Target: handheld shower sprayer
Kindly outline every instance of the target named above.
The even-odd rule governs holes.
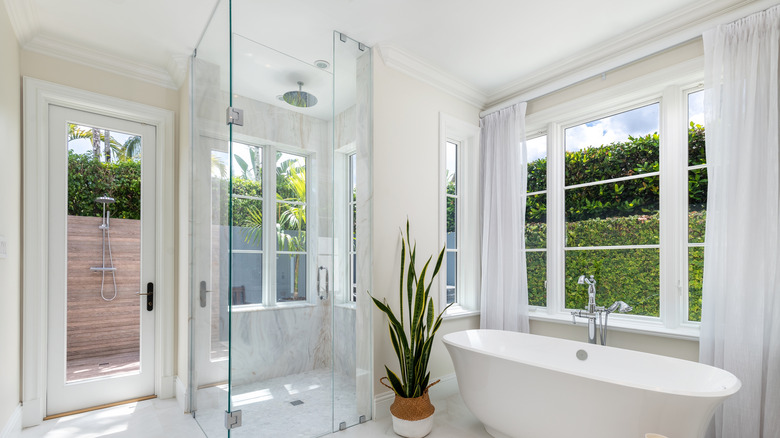
[[[95,202],[102,204],[102,224],[98,227],[102,232],[102,267],[90,267],[91,271],[99,272],[102,274],[101,289],[101,298],[106,301],[111,301],[116,298],[118,291],[116,283],[116,269],[113,265],[113,258],[111,250],[110,233],[110,211],[106,205],[115,203],[115,199],[107,196],[95,198]],[[114,288],[114,294],[111,298],[107,298],[104,294],[104,290],[105,276],[107,271],[112,273]],[[106,245],[108,248],[109,262],[111,266],[106,266]]]

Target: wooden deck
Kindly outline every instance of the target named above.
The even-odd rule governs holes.
[[[98,378],[140,371],[140,365],[139,356],[137,352],[134,353],[121,353],[101,355],[100,357],[67,360],[67,381],[70,382],[80,380]]]
[[[102,272],[93,272],[90,267],[102,267],[102,231],[98,228],[102,222],[102,218],[68,216],[67,332],[67,380],[89,378],[127,372],[138,369],[141,300],[136,294],[140,289],[140,220],[110,219],[110,234],[113,265],[116,269],[117,297],[111,301],[105,301],[101,296]],[[110,299],[114,294],[113,274],[106,271],[103,287],[103,295]],[[106,266],[109,266],[108,250],[106,248]]]

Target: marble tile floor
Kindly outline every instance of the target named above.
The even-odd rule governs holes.
[[[355,400],[355,380],[342,375],[335,375],[335,390],[333,394],[336,403],[331,410],[331,390],[334,386],[330,370],[321,369],[234,387],[231,393],[234,409],[242,410],[242,426],[232,431],[231,438],[270,438],[279,437],[302,438],[319,436],[334,429],[331,421],[334,415],[336,426],[342,421],[352,424],[358,423],[359,416]],[[196,419],[208,436],[218,436],[224,432],[224,413],[227,397],[227,385],[221,385],[200,389],[197,394],[197,406]]]
[[[45,421],[41,425],[24,429],[20,438],[95,438],[100,437],[123,438],[206,438],[191,415],[182,413],[176,399],[152,399],[146,401],[131,403]]]
[[[100,437],[123,438],[207,438],[190,414],[182,414],[175,399],[160,400],[154,399],[47,421],[40,426],[24,429],[21,438],[95,438]],[[427,438],[490,438],[480,423],[467,409],[458,394],[448,398],[432,401],[436,407],[434,418],[434,428]],[[396,437],[392,430],[391,418],[386,417],[324,436],[331,438],[373,438]],[[215,435],[210,435],[208,438],[227,437],[224,427]],[[281,431],[275,438],[287,438],[291,435]],[[251,434],[239,435],[235,429],[231,437],[256,436]]]

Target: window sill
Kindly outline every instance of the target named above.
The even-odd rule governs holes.
[[[698,341],[700,330],[698,324],[694,324],[684,325],[677,328],[671,328],[665,327],[661,321],[655,318],[636,316],[618,315],[612,314],[609,319],[607,329],[653,336],[657,336],[678,339]],[[570,313],[566,312],[561,312],[553,314],[547,313],[547,309],[543,308],[529,308],[529,316],[530,320],[572,325],[572,317]],[[577,321],[577,325],[586,326],[586,321],[581,319]]]
[[[481,315],[479,310],[467,309],[457,304],[453,304],[444,314],[441,318],[445,320],[449,320],[468,317]]]
[[[273,306],[268,306],[261,304],[250,304],[234,305],[231,309],[233,313],[243,313],[250,312],[269,311],[291,309],[296,309],[314,307],[317,305],[309,302],[303,302],[301,303],[286,303]]]

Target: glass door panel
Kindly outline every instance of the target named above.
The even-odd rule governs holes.
[[[227,437],[224,418],[228,402],[228,381],[230,273],[229,269],[230,251],[229,245],[230,221],[230,188],[231,176],[229,131],[226,125],[226,110],[229,105],[229,0],[222,0],[216,7],[214,14],[203,35],[191,65],[192,98],[191,115],[192,125],[191,186],[191,310],[192,322],[190,352],[190,410],[207,437]]]
[[[232,437],[319,436],[333,431],[333,302],[329,283],[332,274],[332,149],[331,137],[332,103],[332,72],[301,61],[244,35],[237,18],[246,15],[247,2],[233,1],[233,13],[231,98],[233,107],[243,110],[244,124],[231,126],[232,208],[231,285],[233,293],[230,308],[230,411],[241,410],[242,426],[229,431]]]
[[[154,201],[155,131],[153,127],[130,121],[52,105],[49,110],[50,168],[49,262],[52,267],[49,274],[49,319],[47,415],[51,415],[154,394],[154,304],[139,294],[154,284]]]
[[[366,293],[371,283],[371,240],[369,223],[371,207],[371,49],[339,32],[333,32],[334,66],[333,190],[334,250],[335,269],[333,294],[334,298],[333,338],[334,360],[334,396],[339,402],[334,405],[333,428],[348,427],[371,418],[372,383],[370,378],[371,360],[371,305]]]

